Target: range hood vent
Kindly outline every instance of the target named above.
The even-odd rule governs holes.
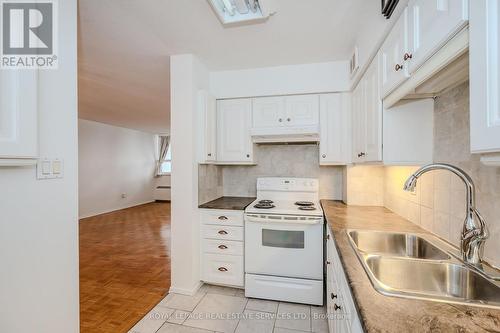
[[[254,143],[260,144],[271,143],[281,143],[279,144],[293,143],[297,144],[302,143],[307,144],[316,143],[320,141],[319,134],[317,133],[311,133],[307,134],[283,134],[261,135],[252,135],[252,139]]]

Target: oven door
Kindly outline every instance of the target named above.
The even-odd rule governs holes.
[[[322,217],[304,220],[294,219],[294,217],[270,217],[265,218],[249,215],[245,215],[245,273],[322,280],[323,276],[323,221]]]

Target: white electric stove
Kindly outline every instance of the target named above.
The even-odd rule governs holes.
[[[319,203],[319,183],[317,179],[294,178],[258,178],[257,183],[257,199],[245,209],[245,296],[250,297],[319,305],[323,305],[323,212]]]

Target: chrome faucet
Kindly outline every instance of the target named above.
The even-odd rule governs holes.
[[[418,178],[429,171],[442,169],[447,170],[455,174],[465,183],[467,192],[466,201],[467,199],[467,215],[465,219],[461,235],[461,244],[460,248],[462,257],[465,262],[478,267],[481,263],[484,250],[484,244],[489,235],[485,222],[483,218],[476,208],[475,204],[475,186],[470,176],[459,168],[452,165],[436,163],[425,166],[421,168],[408,178],[404,186],[404,190],[413,192],[417,183]]]

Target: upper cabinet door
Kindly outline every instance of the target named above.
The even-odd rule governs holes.
[[[410,0],[409,5],[409,23],[410,31],[409,50],[406,51],[405,58],[409,64],[409,69],[410,73],[414,73],[423,63],[437,51],[452,37],[461,29],[467,25],[468,19],[468,6],[469,0]]]
[[[350,123],[349,119],[350,115],[350,111],[347,94],[334,93],[321,95],[320,96],[320,164],[327,165],[346,165],[349,161]]]
[[[234,100],[219,100],[217,103],[217,158],[218,162],[241,163],[251,163],[253,160],[253,146],[250,133],[251,121],[252,103],[251,99],[236,99]]]
[[[5,164],[16,165],[16,163],[5,160],[34,160],[38,158],[38,128],[37,105],[37,72],[32,70],[5,70],[0,72],[0,159],[4,160],[0,164]],[[31,163],[19,163],[19,165]]]
[[[407,51],[408,53],[408,7],[403,12],[391,31],[384,43],[381,49],[382,65],[382,87],[383,97],[385,97],[408,78],[408,67],[404,62],[404,56]],[[435,1],[433,0],[423,0],[426,1]]]
[[[285,99],[286,117],[285,121],[287,126],[319,126],[319,95],[298,95],[296,96],[287,96]]]
[[[199,152],[198,163],[211,163],[216,161],[216,135],[217,137],[216,128],[216,99],[204,90],[200,90],[198,94],[200,128],[198,145],[199,143]]]
[[[366,128],[367,124],[366,121],[365,94],[365,85],[363,79],[362,79],[354,90],[352,94],[352,156],[352,161],[355,163],[360,163],[364,162],[366,153]]]
[[[498,0],[472,0],[470,4],[470,104],[471,151],[477,153],[500,152],[500,5]]]
[[[253,117],[252,125],[254,129],[271,128],[284,126],[285,122],[285,97],[263,97],[261,98],[253,98],[253,109],[252,113]]]
[[[365,162],[378,162],[382,161],[382,118],[383,112],[382,101],[380,96],[379,66],[378,60],[377,56],[366,72],[363,79],[364,87],[365,108],[366,118],[366,141]]]

